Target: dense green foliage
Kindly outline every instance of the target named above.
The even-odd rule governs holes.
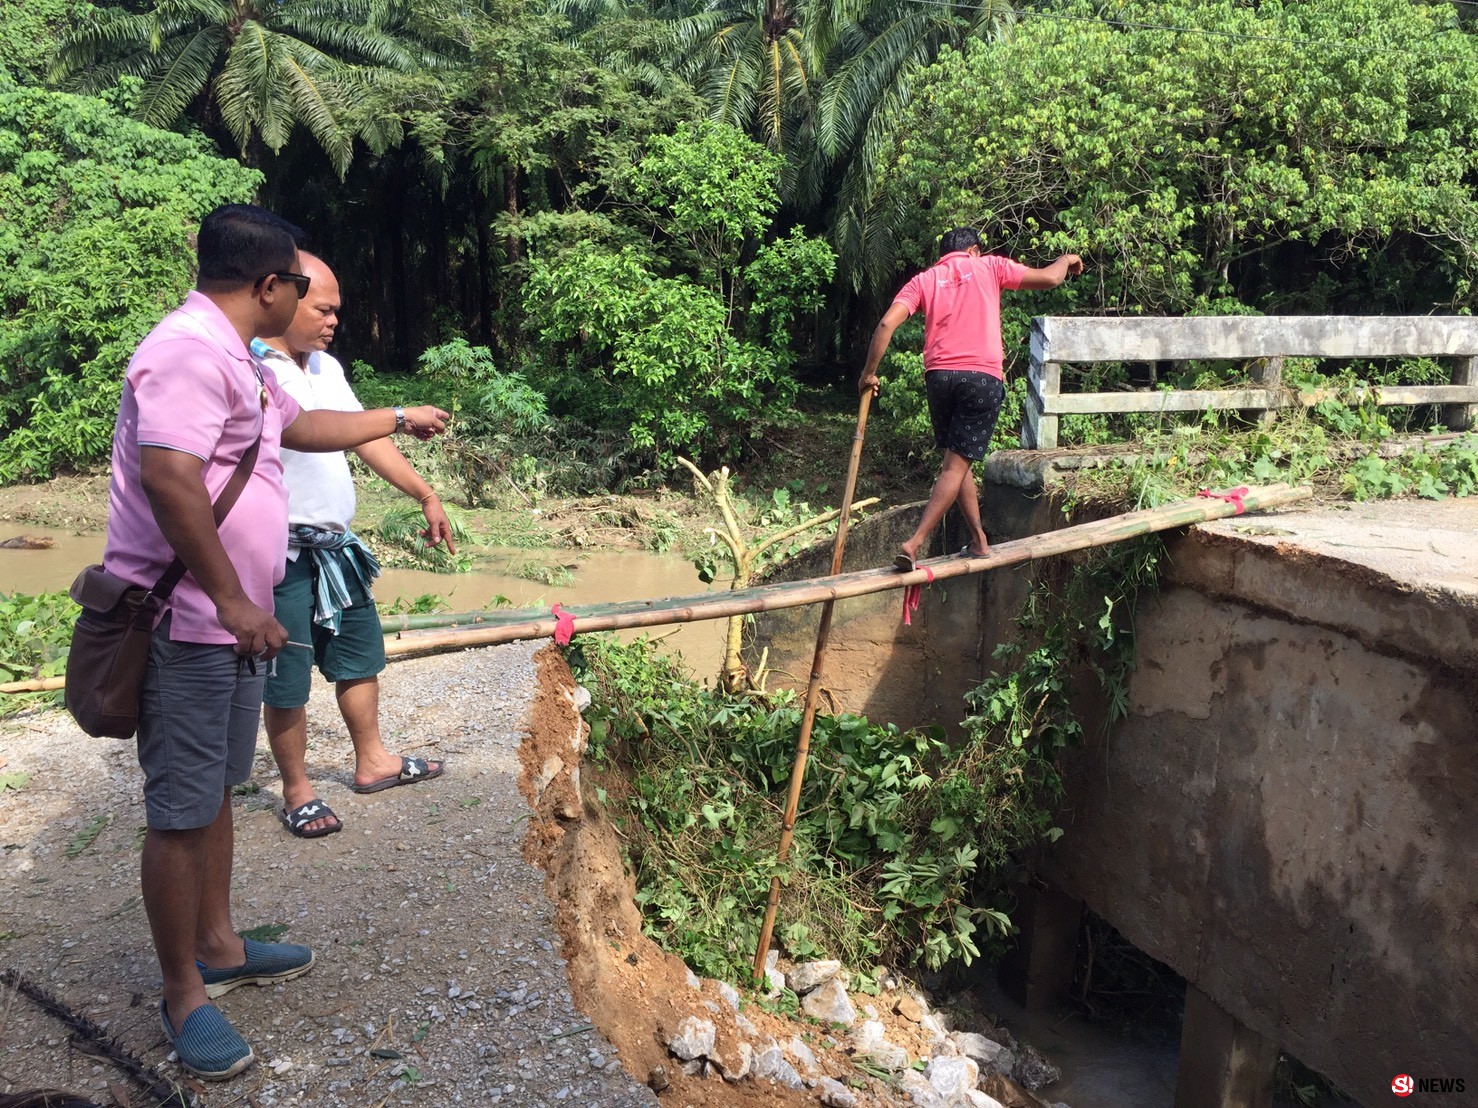
[[[27,0],[0,6],[0,84],[6,83],[5,78],[24,84],[40,84],[56,62],[56,43],[79,21],[92,15],[93,6],[83,0]]]
[[[778,938],[792,957],[836,957],[859,969],[882,962],[936,968],[1003,950],[1018,851],[1057,836],[1050,813],[1060,788],[1055,756],[1083,735],[1072,700],[1076,685],[1101,688],[1109,719],[1125,711],[1125,677],[1132,662],[1132,605],[1140,589],[1156,576],[1158,546],[1129,543],[1087,559],[1055,588],[1044,585],[1033,593],[1019,622],[1021,636],[997,650],[998,670],[969,699],[962,739],[948,744],[941,730],[903,731],[853,715],[817,716],[790,860],[778,867],[775,851],[802,710],[794,696],[735,696],[697,686],[647,644],[623,645],[605,636],[581,636],[572,652],[578,677],[592,687],[591,748],[594,758],[623,766],[625,792],[607,798],[622,829],[648,930],[700,972],[732,980],[746,979],[772,874],[784,877]]]
[[[793,326],[799,316],[820,307],[822,286],[832,276],[833,258],[827,245],[797,232],[784,237],[769,236],[777,203],[780,160],[726,125],[680,125],[672,136],[654,138],[646,154],[620,184],[618,211],[609,246],[580,243],[536,250],[524,292],[524,311],[541,339],[564,353],[563,373],[549,387],[590,422],[619,417],[638,447],[670,452],[728,448],[756,424],[786,417],[795,395]],[[664,257],[641,240],[661,242]],[[642,238],[621,232],[638,227]]]
[[[192,283],[191,233],[203,215],[219,202],[249,200],[260,175],[218,157],[202,138],[160,131],[129,119],[107,101],[32,88],[0,87],[0,248],[0,472],[0,482],[48,475],[60,466],[85,464],[107,456],[123,370],[137,342],[167,311],[176,306]]]
[[[85,21],[78,0],[44,0],[0,10],[0,67],[33,88],[50,73],[98,91],[127,78],[115,107],[208,138],[262,170],[256,196],[305,226],[347,293],[339,353],[372,364],[383,382],[416,373],[401,394],[427,395],[426,351],[457,341],[488,350],[492,411],[464,397],[468,486],[498,466],[499,383],[512,381],[549,420],[540,434],[559,442],[623,441],[602,453],[619,481],[683,451],[706,463],[747,461],[766,427],[792,417],[801,380],[837,385],[851,377],[880,306],[949,224],[978,223],[995,247],[1040,265],[1067,248],[1087,257],[1089,276],[1054,293],[1011,295],[1003,317],[1009,362],[1021,358],[1029,315],[1050,312],[1451,312],[1471,305],[1478,209],[1472,198],[1478,52],[1452,7],[1395,0],[1136,0],[1108,11],[1070,3],[1050,9],[903,0],[613,4],[607,0],[484,0],[472,6],[417,0],[262,3],[105,2]],[[81,433],[55,450],[39,445],[71,428],[51,422],[6,478],[100,457],[96,420],[111,386],[87,397]],[[87,343],[54,343],[35,356],[2,415],[12,427],[44,378],[94,381]],[[923,425],[917,339],[903,333],[886,368],[884,409],[917,430]],[[1064,442],[1138,432],[1132,420],[1064,420]],[[139,259],[175,292],[179,252]],[[1000,425],[998,444],[1010,443],[1019,389]],[[36,217],[54,234],[85,212]],[[246,178],[231,178],[215,196],[243,196]]]
[[[1205,35],[1099,22],[1090,6],[1069,7],[1059,17],[1026,19],[1008,37],[947,52],[923,78],[885,169],[887,195],[908,212],[906,240],[917,250],[940,221],[977,224],[1011,251],[1048,257],[1068,248],[1087,258],[1091,276],[1058,296],[1057,307],[1171,313],[1222,311],[1418,311],[1467,302],[1477,257],[1478,208],[1469,185],[1478,160],[1477,50],[1447,7],[1378,0],[1250,5],[1213,2],[1130,3],[1115,12],[1123,20],[1206,28]]]
[[[0,594],[0,683],[60,676],[64,673],[73,624],[80,609],[65,592],[34,595]],[[0,716],[31,706],[39,700],[57,700],[60,694],[54,692],[0,696]]]

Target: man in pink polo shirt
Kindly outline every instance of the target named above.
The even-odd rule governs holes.
[[[960,227],[941,236],[939,263],[913,277],[899,292],[875,330],[859,381],[859,392],[879,390],[878,368],[897,327],[918,309],[925,312],[924,370],[930,416],[937,444],[946,456],[916,532],[902,544],[894,564],[901,570],[911,570],[924,543],[952,503],[957,504],[970,532],[970,542],[962,553],[984,555],[987,547],[971,465],[986,455],[1005,395],[1000,313],[1000,291],[1052,289],[1082,272],[1082,261],[1076,254],[1064,254],[1046,268],[1033,269],[1003,256],[982,254],[978,232]]]
[[[247,350],[253,336],[277,336],[287,328],[310,282],[299,266],[296,228],[261,208],[229,204],[207,215],[198,234],[199,275],[196,289],[141,342],[127,370],[114,437],[105,569],[135,584],[152,587],[177,555],[187,568],[153,637],[141,699],[138,740],[148,827],[142,851],[142,893],[163,978],[160,1022],[186,1070],[208,1079],[227,1079],[251,1065],[253,1051],[210,1000],[244,984],[272,984],[308,972],[315,959],[309,947],[242,940],[229,911],[233,842],[230,791],[250,777],[267,663],[288,639],[272,613],[272,593],[286,560],[287,508],[279,447],[305,451],[341,451],[404,429],[426,438],[443,430],[446,413],[432,407],[348,413],[304,410],[260,373]],[[257,458],[239,497],[218,530],[211,509],[243,457],[260,436]]]

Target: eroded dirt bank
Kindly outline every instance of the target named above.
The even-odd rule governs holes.
[[[617,830],[581,784],[579,762],[587,731],[578,709],[582,694],[558,650],[548,646],[535,657],[539,675],[527,741],[521,749],[520,785],[536,813],[524,845],[526,858],[545,869],[577,1004],[616,1048],[628,1073],[662,1091],[662,1102],[691,1106],[848,1104],[881,1106],[910,1103],[909,1082],[923,1079],[909,1068],[887,1082],[865,1072],[856,1065],[857,1027],[876,1020],[886,1040],[916,1060],[947,1054],[964,1064],[960,1036],[949,1037],[937,1014],[929,1013],[911,989],[885,990],[878,996],[853,996],[858,1010],[854,1029],[770,1013],[725,984],[697,978],[681,960],[662,951],[642,930],[633,881],[625,869]],[[930,1098],[921,1089],[920,1103],[1003,1105],[1008,1108],[1038,1108],[1046,1103],[984,1065],[982,1088],[998,1099]],[[689,1074],[668,1045],[694,1019],[714,1025],[711,1064]],[[802,1082],[793,1088],[771,1075],[756,1074],[760,1053],[777,1046]]]

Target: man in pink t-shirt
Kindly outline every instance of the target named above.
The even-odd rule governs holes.
[[[978,232],[960,227],[941,236],[939,263],[912,278],[899,292],[875,330],[859,381],[859,391],[878,394],[878,368],[898,325],[920,309],[925,313],[924,369],[930,416],[937,444],[946,456],[916,532],[902,544],[894,564],[901,570],[911,570],[925,541],[952,503],[958,504],[971,538],[962,554],[984,555],[987,546],[971,464],[985,457],[1005,395],[1000,312],[1000,291],[1051,289],[1083,271],[1082,261],[1076,254],[1064,254],[1046,268],[1032,269],[1006,257],[982,254]]]
[[[432,407],[349,413],[305,411],[258,372],[247,349],[252,337],[282,334],[311,282],[301,271],[296,228],[261,208],[228,204],[207,215],[198,232],[198,287],[142,341],[128,367],[115,428],[105,569],[135,584],[151,588],[177,556],[187,568],[152,639],[140,703],[138,742],[147,824],[142,861],[143,898],[163,978],[160,1024],[186,1070],[211,1080],[232,1077],[254,1061],[251,1048],[210,1000],[244,984],[273,984],[309,971],[315,958],[308,946],[242,940],[229,910],[232,848],[231,789],[250,777],[267,662],[286,645],[286,634],[273,615],[273,585],[282,575],[286,551],[287,499],[279,450],[328,451],[350,448],[403,429],[425,438],[443,430],[446,413]],[[211,508],[254,442],[259,450],[239,497],[218,529]]]

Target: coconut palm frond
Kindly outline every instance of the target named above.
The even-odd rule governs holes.
[[[208,26],[170,45],[169,49],[157,53],[160,63],[150,81],[146,83],[135,113],[140,120],[159,127],[169,126],[208,85],[214,61],[225,33],[220,26]]]
[[[335,83],[334,73],[325,74],[320,68],[305,63],[295,50],[289,49],[280,70],[286,80],[292,108],[292,116],[312,133],[330,159],[332,165],[342,179],[352,158],[352,135],[343,121],[347,106],[340,86]]]
[[[289,34],[326,52],[331,50],[340,61],[348,63],[363,63],[403,72],[418,68],[417,52],[393,34],[335,19],[301,19],[301,13],[292,13],[284,10],[271,22],[274,30]]]

